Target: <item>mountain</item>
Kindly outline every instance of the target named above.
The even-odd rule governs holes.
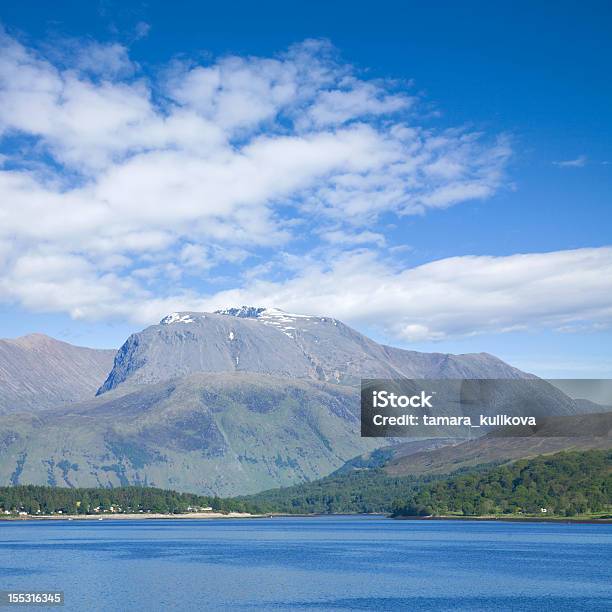
[[[380,441],[361,438],[359,434],[359,397],[356,389],[307,379],[293,380],[252,373],[199,373],[171,381],[149,385],[126,394],[116,390],[79,405],[35,414],[8,415],[0,419],[0,484],[46,484],[62,486],[115,486],[133,484],[169,487],[181,491],[223,495],[234,495],[315,479],[328,474],[352,457],[380,445]]]
[[[31,334],[26,336],[9,340],[0,340],[0,414],[18,411],[43,409],[92,397],[112,366],[115,350],[100,350],[80,347],[56,340],[42,334]]]
[[[125,383],[141,385],[155,383],[198,372],[252,372],[295,379],[308,379],[356,386],[362,377],[379,378],[522,378],[527,375],[487,353],[456,355],[410,351],[379,344],[333,318],[291,314],[275,309],[243,307],[210,313],[178,312],[167,316],[159,323],[131,336],[117,353],[114,366],[98,393],[102,394]]]
[[[390,443],[392,439],[360,437],[359,380],[363,377],[451,378],[495,378],[536,380],[489,354],[454,355],[421,353],[381,345],[333,318],[290,314],[274,309],[245,307],[212,313],[174,312],[156,324],[130,336],[116,355],[110,372],[93,399],[94,384],[81,391],[92,398],[44,412],[12,414],[0,418],[0,485],[33,483],[66,486],[111,486],[142,484],[204,494],[229,495],[244,494],[321,478],[342,467],[350,459]],[[552,414],[570,414],[578,410],[576,404],[559,390],[539,380],[546,388],[541,396]],[[82,374],[75,365],[62,370],[63,358],[58,358],[57,370],[41,364],[43,387],[31,388],[44,395],[46,381],[54,375],[76,388]],[[443,442],[413,444],[414,451],[441,446]]]

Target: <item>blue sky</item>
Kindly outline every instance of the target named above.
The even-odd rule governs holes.
[[[612,8],[606,2],[516,3],[503,7],[485,3],[303,3],[160,3],[24,3],[0,9],[3,63],[0,67],[0,153],[3,159],[0,216],[0,337],[12,337],[33,331],[92,346],[117,346],[131,333],[171,310],[235,305],[248,302],[337,317],[378,339],[417,350],[490,352],[542,376],[612,377],[612,205],[612,83],[610,78]]]

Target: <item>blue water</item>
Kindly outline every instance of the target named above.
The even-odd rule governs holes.
[[[67,610],[234,610],[238,609],[325,610],[464,610],[475,611],[556,610],[612,610],[612,526],[583,524],[501,523],[437,521],[397,521],[376,517],[325,517],[305,518],[140,521],[0,522],[0,590],[64,590]]]

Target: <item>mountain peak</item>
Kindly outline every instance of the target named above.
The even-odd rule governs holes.
[[[217,310],[212,314],[239,318],[252,319],[257,319],[263,322],[287,322],[299,319],[315,319],[323,321],[334,321],[334,319],[286,312],[278,308],[242,305],[241,307],[230,307],[223,309]],[[195,323],[200,319],[205,319],[208,313],[188,311],[177,311],[169,314],[160,320],[160,325],[169,325],[177,323]]]
[[[198,318],[205,318],[206,315],[202,313],[186,312],[173,312],[161,319],[159,325],[168,325],[176,323],[195,323]]]
[[[240,307],[232,307],[219,310],[215,310],[215,314],[219,314],[223,315],[232,316],[240,318],[257,318],[268,309],[264,307],[246,306],[244,305]]]
[[[308,315],[292,313],[287,312],[278,308],[270,307],[243,306],[239,307],[233,307],[215,311],[215,314],[238,317],[239,318],[251,318],[264,320],[284,319],[287,321],[297,319],[318,319],[327,320],[323,317],[319,317],[312,315]]]
[[[295,340],[295,331],[298,325],[310,323],[332,323],[337,326],[337,321],[331,318],[308,315],[289,313],[277,308],[247,306],[243,306],[239,308],[229,308],[222,310],[214,311],[218,314],[240,318],[246,318],[255,319],[265,325],[270,326],[280,331],[291,338]]]
[[[31,348],[42,345],[59,344],[63,342],[42,333],[34,332],[12,339],[6,339],[3,341],[25,348]]]
[[[0,340],[0,414],[23,411],[36,411],[71,402],[79,401],[92,397],[112,367],[116,351],[79,347],[40,333],[32,333],[14,339]]]

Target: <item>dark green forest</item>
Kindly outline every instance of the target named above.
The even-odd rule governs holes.
[[[395,500],[411,496],[427,479],[412,477],[390,477],[381,469],[367,469],[335,474],[319,480],[289,487],[270,490],[242,498],[246,502],[254,505],[265,512],[300,513],[363,513],[390,512]]]
[[[612,451],[593,451],[584,452],[564,452],[550,456],[542,456],[529,460],[522,460],[481,473],[460,475],[428,484],[413,492],[394,506],[394,515],[447,515],[532,514],[541,515],[546,508],[546,515],[571,516],[612,511]]]
[[[225,512],[254,510],[243,501],[195,495],[148,487],[136,486],[113,488],[66,488],[26,485],[24,486],[0,487],[0,509],[14,513],[22,511],[32,514],[54,514],[60,511],[65,514],[90,514],[111,511],[129,513],[135,512],[176,513],[183,513],[196,508],[211,508],[216,511]]]

